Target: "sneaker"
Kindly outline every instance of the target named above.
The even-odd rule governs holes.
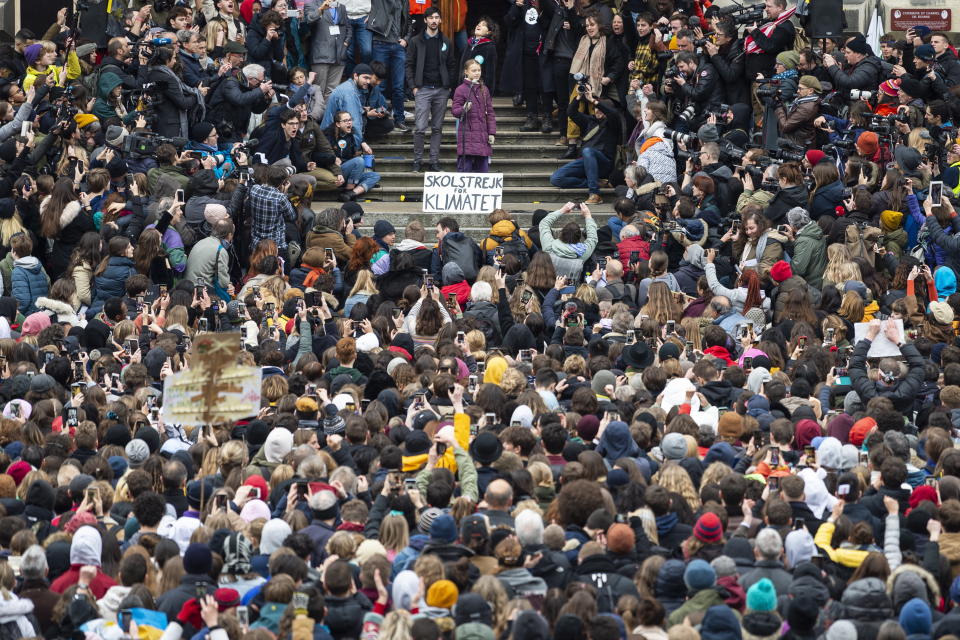
[[[429,172],[442,172],[442,169],[439,162],[431,162],[428,167]]]
[[[539,119],[535,116],[527,115],[525,122],[519,129],[522,132],[534,132],[539,131],[541,127],[541,123]]]
[[[412,170],[415,173],[421,173],[423,172],[422,165],[422,161],[418,160],[414,160]]]
[[[543,122],[541,129],[541,133],[546,134],[550,134],[553,130],[556,125],[555,124],[552,119],[548,116],[549,117],[544,118],[542,122]]]
[[[394,125],[395,130],[400,131],[398,132],[406,133],[410,131],[410,128],[403,122],[395,121],[395,127]]]
[[[584,202],[589,205],[603,204],[603,198],[598,194],[591,194]]]
[[[404,119],[407,120],[413,120],[415,117],[414,113],[406,111],[404,111]]]

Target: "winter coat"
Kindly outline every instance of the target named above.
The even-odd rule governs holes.
[[[533,576],[530,570],[522,567],[501,570],[496,576],[504,586],[509,598],[531,598],[540,603],[545,596],[547,591],[547,584],[542,578]],[[429,547],[424,547],[424,553],[429,553]]]
[[[54,280],[65,272],[70,256],[84,233],[96,230],[92,216],[89,212],[83,211],[79,202],[75,201],[67,204],[60,216],[60,230],[54,240],[53,249],[48,264],[48,274],[52,275]],[[50,197],[48,195],[41,204],[41,213],[49,202]]]
[[[266,38],[266,27],[262,25],[258,19],[254,19],[248,26],[244,43],[247,50],[247,64],[257,64],[263,66],[265,80],[271,80],[274,67],[282,67],[284,60],[285,42],[286,36],[284,28],[277,29],[278,37],[272,40]],[[286,82],[286,77],[272,78],[279,82]],[[305,12],[309,11],[309,5],[305,8]]]
[[[33,256],[27,256],[15,260],[13,269],[11,273],[12,296],[18,300],[20,310],[26,317],[37,310],[36,303],[37,299],[48,294],[50,282],[39,260]]]
[[[909,371],[906,376],[900,379],[892,386],[886,386],[869,378],[866,369],[866,358],[871,344],[865,340],[861,340],[856,345],[851,359],[849,368],[852,386],[864,404],[877,395],[889,398],[898,412],[906,413],[912,410],[913,402],[922,384],[924,376],[924,358],[912,343],[906,343],[901,346],[902,356],[906,358]]]
[[[492,155],[492,148],[487,137],[496,135],[496,122],[491,93],[485,85],[464,80],[455,90],[451,108],[452,115],[459,119],[457,130],[457,156],[477,156],[488,157]]]
[[[349,20],[346,9],[343,4],[337,3],[320,14],[319,9],[322,0],[310,0],[304,7],[305,22],[311,24],[312,30],[311,45],[309,57],[310,64],[328,64],[337,65],[345,63],[347,49],[353,32]],[[337,17],[334,20],[334,11]]]
[[[783,137],[795,143],[806,146],[812,145],[816,138],[816,129],[813,124],[819,113],[819,106],[820,100],[818,96],[814,95],[796,99],[788,108],[781,104],[774,110],[779,124],[780,131]]]
[[[714,263],[706,262],[704,269],[708,285],[715,296],[727,296],[732,307],[737,313],[743,313],[747,295],[747,287],[739,287],[735,289],[731,289],[723,286],[719,281],[716,274],[716,266]],[[764,297],[761,290],[761,308],[765,310],[769,310],[769,298]]]
[[[227,123],[233,130],[233,134],[228,140],[224,140],[224,136],[221,132],[220,142],[240,140],[247,130],[252,113],[261,114],[270,106],[270,101],[259,87],[255,88],[249,86],[244,75],[238,71],[232,71],[221,79],[210,99],[211,120],[217,125],[220,133],[221,123]]]
[[[551,226],[563,215],[563,210],[556,210],[545,217],[540,223],[539,227],[542,250],[548,254],[551,258],[558,276],[563,275],[570,277],[578,282],[583,269],[584,261],[591,256],[598,240],[597,235],[597,226],[595,220],[591,217],[585,220],[586,236],[585,242],[570,244],[564,243],[554,237]]]
[[[35,300],[37,311],[42,311],[47,312],[53,315],[52,322],[59,323],[65,323],[74,326],[81,326],[85,325],[85,321],[80,318],[77,313],[77,309],[64,302],[41,296]]]
[[[743,41],[738,39],[733,42],[720,47],[716,55],[709,56],[709,61],[717,71],[718,77],[721,83],[725,103],[733,105],[738,103],[749,104],[750,100],[749,93],[749,85],[744,74],[744,64],[745,56],[743,52]]]
[[[356,237],[352,234],[343,234],[339,232],[322,225],[318,224],[307,234],[306,243],[306,248],[316,247],[333,249],[339,265],[347,264],[351,256],[353,246],[356,242]]]
[[[458,69],[464,69],[466,62],[471,59],[475,60],[481,65],[483,83],[492,95],[497,89],[496,81],[497,61],[497,44],[489,38],[483,38],[476,40],[470,37],[468,44],[461,57]]]
[[[656,122],[650,127],[638,138],[635,148],[637,166],[644,168],[655,180],[663,184],[677,181],[676,164],[673,151],[673,144],[659,136],[667,126],[661,122]]]
[[[803,279],[811,286],[817,289],[822,288],[823,273],[827,265],[826,248],[823,238],[823,230],[816,222],[812,221],[798,231],[794,240],[791,266],[793,274]]]
[[[616,612],[616,608],[621,596],[628,595],[639,597],[639,593],[632,580],[616,572],[616,567],[609,557],[602,555],[595,555],[584,558],[574,571],[574,581],[593,585],[597,590],[597,605],[599,613],[607,613]]]
[[[165,613],[168,619],[174,620],[186,602],[191,599],[195,599],[197,595],[197,585],[204,584],[210,594],[218,587],[213,583],[208,575],[194,574],[187,574],[182,577],[178,586],[160,595],[156,601],[155,610]]]
[[[213,236],[209,236],[196,243],[188,255],[184,275],[185,279],[195,282],[200,279],[209,284],[217,283],[224,290],[230,282],[229,273],[229,250],[224,248],[221,240]]]
[[[89,320],[102,311],[104,303],[111,297],[125,297],[125,285],[127,278],[138,273],[131,258],[120,256],[111,256],[108,261],[106,269],[101,274],[94,276],[94,297],[86,316]]]
[[[100,75],[97,85],[97,98],[94,105],[92,113],[102,120],[112,118],[116,118],[118,115],[115,108],[109,101],[110,95],[115,88],[123,84],[121,79],[117,74],[110,72],[105,72]]]
[[[801,185],[784,188],[778,191],[763,214],[771,221],[771,225],[786,224],[786,215],[789,210],[795,207],[799,207],[806,208],[808,199],[808,192],[806,186]]]
[[[783,563],[778,560],[759,560],[754,564],[754,569],[744,574],[740,577],[739,582],[744,590],[749,590],[750,587],[764,578],[769,579],[773,584],[777,593],[786,593],[793,580],[792,575],[784,567]]]
[[[875,56],[869,55],[852,67],[843,69],[838,65],[827,67],[827,71],[830,77],[833,88],[842,94],[849,94],[851,89],[874,90],[886,76],[882,66],[882,62]]]
[[[157,88],[155,92],[157,98],[152,105],[156,116],[154,131],[163,137],[189,137],[189,117],[184,113],[195,109],[199,105],[196,90],[185,86],[173,73],[169,68],[156,66],[148,69],[146,82],[156,83]]]
[[[667,627],[682,623],[687,616],[690,616],[692,624],[696,626],[700,623],[707,610],[714,606],[721,605],[726,608],[725,601],[725,596],[717,588],[707,588],[698,592],[669,615],[667,619]]]
[[[846,619],[854,623],[858,629],[858,639],[863,640],[875,640],[881,624],[893,616],[893,609],[883,581],[876,578],[871,577],[855,581],[845,588],[840,602],[834,602],[829,609],[829,618],[833,620]]]
[[[650,244],[643,236],[638,235],[621,240],[617,245],[617,254],[625,272],[628,272],[630,267],[630,257],[633,252],[638,252],[640,261],[645,261],[649,260],[650,254]]]
[[[356,593],[344,598],[324,595],[326,610],[323,620],[334,640],[346,640],[360,637],[365,613],[372,610],[373,606],[369,599],[361,593]]]
[[[527,35],[524,31],[528,28],[525,21],[528,10],[534,9],[529,0],[522,6],[511,3],[503,20],[507,35],[504,60],[513,62],[503,64],[498,89],[505,94],[512,94],[524,92],[524,78],[522,62],[524,55],[524,46]],[[535,89],[546,91],[553,91],[552,70],[548,64],[549,56],[539,55],[537,59],[539,70],[540,86]],[[549,21],[545,12],[539,14],[535,23],[528,27],[532,29],[540,28],[541,36],[546,30]]]
[[[49,589],[49,582],[43,579],[25,579],[18,593],[20,598],[32,601],[34,616],[40,625],[39,632],[45,634],[53,624],[53,609],[61,597]]]
[[[817,189],[814,193],[809,208],[810,216],[812,220],[817,221],[824,216],[832,218],[837,218],[836,207],[842,204],[844,185],[838,180]]]

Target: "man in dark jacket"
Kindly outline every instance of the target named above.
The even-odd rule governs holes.
[[[874,90],[885,77],[880,60],[875,56],[863,36],[856,36],[847,43],[843,52],[848,66],[843,70],[833,56],[828,54],[822,58],[834,88],[844,94],[848,94],[851,89]]]
[[[265,81],[265,69],[259,65],[248,65],[241,71],[237,69],[232,70],[220,80],[210,101],[209,110],[216,114],[219,120],[215,123],[220,134],[220,144],[237,142],[242,140],[248,126],[251,114],[264,112],[269,106],[274,93],[271,81]],[[230,41],[223,47],[227,53],[238,53],[238,49],[243,49],[243,45]],[[225,135],[228,128],[231,135]]]
[[[579,554],[579,565],[574,571],[574,581],[593,585],[597,590],[597,609],[599,613],[611,613],[616,611],[616,606],[621,596],[628,595],[639,597],[637,589],[632,580],[617,573],[616,567],[611,558],[604,554],[603,549],[598,543],[590,541],[583,546]]]
[[[622,138],[621,116],[612,103],[606,100],[598,100],[590,89],[585,93],[580,93],[569,103],[567,115],[584,132],[580,159],[575,160],[557,169],[551,176],[550,181],[553,186],[560,188],[587,188],[590,194],[585,203],[590,205],[602,203],[599,181],[606,178],[611,172],[617,148]],[[579,108],[581,100],[591,103],[596,107],[593,115],[582,113]]]
[[[192,87],[198,87],[202,82],[206,87],[216,76],[215,69],[209,61],[206,69],[201,63],[201,59],[206,58],[206,39],[203,34],[190,31],[182,33],[189,34],[186,41],[181,41],[181,47],[179,55],[184,83]],[[121,75],[125,87],[129,87],[125,78]]]
[[[768,78],[773,74],[775,58],[779,53],[793,48],[795,36],[795,28],[789,19],[780,20],[781,15],[787,11],[787,0],[765,0],[765,14],[770,21],[761,27],[755,23],[747,30],[744,45],[746,61],[745,60],[746,77],[752,81],[758,73]]]
[[[933,47],[936,55],[935,61],[944,77],[948,88],[960,83],[960,62],[951,48],[951,44],[947,35],[943,33],[934,33],[930,39],[930,43]]]
[[[366,596],[356,591],[353,571],[350,564],[342,560],[338,560],[329,564],[323,572],[323,581],[326,592],[324,599],[326,610],[323,620],[334,640],[338,640],[359,637],[363,627],[364,614],[372,609],[372,604]]]
[[[737,38],[737,27],[732,21],[720,21],[715,35],[716,43],[707,41],[704,46],[710,63],[717,72],[717,76],[723,92],[723,102],[728,104],[749,103],[749,89],[745,74],[744,65],[743,41]]]
[[[698,382],[698,391],[704,395],[712,406],[729,408],[738,400],[744,389],[733,387],[729,381],[720,378],[719,371],[709,358],[703,358],[697,362],[692,371]]]
[[[816,517],[805,501],[805,483],[802,477],[794,475],[781,478],[781,492],[783,500],[787,502],[791,508],[794,525],[801,519],[811,535],[816,535],[817,530],[822,523],[821,519]]]
[[[425,30],[411,39],[408,46],[405,67],[407,87],[412,88],[415,102],[414,159],[413,171],[419,172],[422,168],[424,138],[429,125],[431,133],[429,171],[440,171],[439,158],[442,129],[450,89],[458,79],[455,67],[455,53],[451,43],[439,30],[441,21],[440,10],[434,6],[424,12]]]
[[[39,629],[44,635],[53,624],[53,610],[61,596],[50,589],[50,584],[47,579],[48,571],[48,563],[43,548],[38,545],[33,545],[25,551],[22,557],[21,570],[23,581],[18,594],[21,598],[31,600],[34,605],[34,615],[40,625]]]
[[[906,343],[892,320],[888,320],[884,327],[884,334],[890,342],[899,346],[901,353],[907,360],[908,372],[904,378],[900,379],[900,364],[898,360],[886,357],[879,363],[879,380],[873,381],[868,377],[866,359],[873,341],[880,332],[881,324],[879,320],[872,320],[868,328],[866,337],[857,343],[850,361],[849,372],[852,386],[864,405],[873,397],[881,396],[890,399],[897,411],[905,414],[911,411],[915,397],[924,380],[924,359],[913,343]]]
[[[697,54],[684,51],[677,55],[677,68],[683,73],[674,79],[672,91],[678,98],[684,102],[684,107],[693,106],[696,110],[691,126],[696,127],[704,122],[708,111],[718,109],[724,97],[722,82],[715,69],[709,62],[701,62]]]

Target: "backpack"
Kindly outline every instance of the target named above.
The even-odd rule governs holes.
[[[635,286],[631,284],[626,284],[621,281],[612,283],[606,286],[605,290],[610,293],[613,302],[623,302],[629,306],[632,310],[637,308],[636,302],[637,296],[637,291]]]
[[[475,249],[476,245],[472,239],[462,234],[457,234],[459,238],[453,239],[448,233],[442,240],[442,265],[453,261],[460,266],[466,280],[471,284],[476,281],[479,268],[477,262]]]
[[[862,228],[856,224],[849,224],[845,230],[845,238],[844,243],[852,257],[859,257],[863,258],[872,264],[875,262],[874,257],[873,245],[878,239],[881,234],[881,230],[876,227],[866,226]]]
[[[490,255],[498,249],[503,255],[513,255],[520,261],[522,271],[528,269],[530,258],[529,251],[523,239],[516,227],[509,237],[500,238],[490,235],[488,239],[499,243],[497,249],[487,251]]]

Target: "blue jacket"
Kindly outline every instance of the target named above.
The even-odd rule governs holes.
[[[106,300],[112,297],[125,297],[125,283],[128,277],[138,273],[131,258],[114,256],[109,258],[108,265],[102,274],[95,276],[93,283],[94,293],[90,307],[87,312],[87,318],[91,319],[101,312]]]
[[[25,316],[37,311],[36,301],[39,297],[48,295],[49,287],[49,279],[38,259],[32,256],[16,259],[11,274],[12,294],[17,300],[21,311]]]
[[[329,96],[321,125],[321,129],[325,130],[332,125],[335,114],[340,111],[346,111],[350,113],[354,124],[354,132],[357,148],[363,141],[363,103],[364,97],[352,78],[338,85]]]
[[[810,216],[812,220],[816,220],[825,215],[836,218],[836,206],[842,203],[843,197],[843,184],[838,180],[816,190],[810,205]]]

